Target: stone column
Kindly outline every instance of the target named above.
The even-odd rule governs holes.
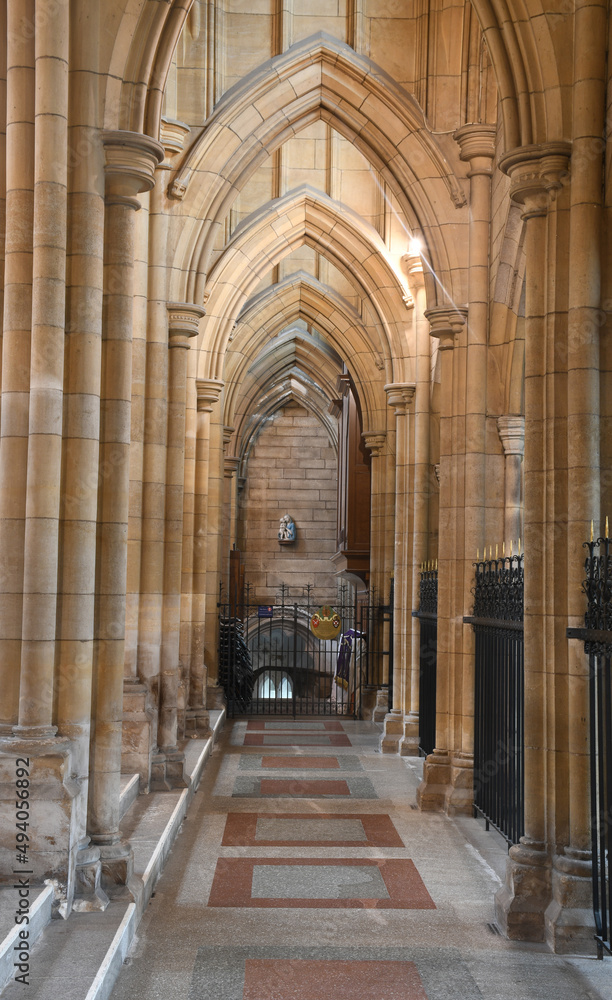
[[[151,137],[129,132],[104,132],[103,138],[106,155],[106,204],[102,365],[102,408],[100,462],[98,569],[98,588],[96,605],[96,643],[94,663],[92,738],[90,761],[89,829],[92,841],[100,847],[104,875],[107,885],[127,882],[131,872],[131,849],[120,839],[119,822],[127,554],[127,530],[129,506],[129,465],[132,368],[131,364],[134,254],[134,213],[140,206],[137,194],[153,187],[155,166],[163,159],[163,148]]]
[[[179,753],[177,742],[179,666],[181,576],[183,536],[183,506],[187,356],[191,338],[197,336],[200,318],[206,313],[203,308],[193,304],[169,303],[168,345],[170,352],[168,388],[168,427],[166,457],[166,487],[164,565],[164,594],[161,655],[158,745],[165,758],[165,783],[172,787],[184,784],[183,769],[184,755]]]
[[[204,656],[205,642],[207,564],[208,500],[210,461],[210,419],[213,408],[220,398],[223,388],[223,382],[216,380],[206,380],[196,379],[197,401],[196,466],[195,470],[192,625],[190,676],[190,687],[187,716],[189,724],[198,729],[209,729],[209,718],[206,706],[207,671]]]
[[[371,503],[370,526],[370,592],[375,595],[376,599],[384,602],[389,583],[385,578],[385,524],[386,518],[385,503],[387,495],[386,491],[385,458],[386,432],[382,431],[364,432],[362,436],[371,458]]]
[[[0,420],[0,547],[3,555],[0,583],[0,734],[9,735],[18,721],[23,595],[24,545],[29,412],[29,381],[32,308],[32,229],[34,194],[34,126],[35,102],[34,39],[21,28],[24,23],[32,23],[35,16],[35,0],[8,0],[7,11],[6,240],[5,247],[2,358],[2,386]]]
[[[223,494],[224,475],[223,471],[224,453],[224,428],[221,403],[214,408],[210,418],[210,440],[208,484],[207,531],[206,545],[207,549],[207,587],[205,633],[205,659],[207,671],[209,708],[219,708],[225,704],[223,691],[218,684],[218,620],[219,582],[221,578],[222,554],[221,550],[222,542]]]
[[[412,544],[411,562],[407,571],[410,576],[410,600],[406,610],[416,610],[420,584],[420,566],[428,558],[429,522],[430,468],[429,456],[430,446],[430,420],[431,339],[429,333],[429,324],[425,315],[426,303],[422,257],[408,254],[401,261],[415,299],[414,320],[414,339],[416,346],[415,371],[416,381],[413,426],[412,485],[410,493]],[[399,748],[400,754],[406,756],[419,756],[420,644],[420,630],[416,620],[411,617],[405,622],[410,633],[410,696],[404,721],[404,735]]]
[[[233,455],[226,455],[224,461],[225,493],[225,520],[224,543],[224,575],[229,579],[229,552],[237,542],[238,484],[238,474],[240,470],[241,462],[240,457]]]
[[[455,679],[455,654],[460,633],[454,610],[455,592],[455,558],[456,508],[453,433],[454,394],[453,389],[453,350],[455,342],[465,323],[467,310],[448,306],[436,306],[426,311],[425,315],[430,324],[430,335],[439,342],[438,349],[440,356],[440,487],[439,510],[438,595],[436,717],[436,746],[425,762],[422,781],[417,791],[417,800],[422,811],[443,809],[451,789],[451,752],[457,750],[454,726],[453,695]]]
[[[486,484],[487,351],[489,314],[489,268],[492,164],[495,153],[496,125],[470,123],[453,134],[460,147],[460,158],[469,164],[469,222],[468,315],[466,333],[453,353],[453,368],[458,379],[464,382],[463,401],[458,397],[456,417],[466,422],[461,450],[465,455],[463,475],[463,524],[457,524],[456,557],[461,566],[456,579],[463,579],[463,591],[456,594],[455,613],[459,621],[471,608],[475,552],[485,541]],[[449,813],[471,813],[473,799],[475,659],[475,636],[471,626],[463,626],[457,651],[456,670],[460,672],[456,687],[463,692],[456,725],[461,742],[452,755],[451,783],[455,790],[447,797],[446,808]]]
[[[409,485],[409,445],[408,406],[414,397],[415,385],[407,383],[396,383],[385,386],[389,405],[394,408],[396,421],[395,533],[394,598],[394,637],[393,702],[391,710],[386,717],[380,746],[383,753],[397,753],[404,733],[404,718],[406,702],[410,689],[410,651],[407,618],[411,611],[408,595],[411,572],[409,564],[409,526],[408,521]]]
[[[387,436],[385,431],[363,433],[362,437],[371,457],[371,504],[370,527],[370,598],[372,602],[386,603],[389,595],[390,583],[385,564],[385,552],[388,485],[386,481],[386,448]],[[383,722],[388,710],[388,692],[389,670],[388,657],[381,657],[378,666],[378,675],[371,680],[377,685],[376,702],[373,708],[372,721]],[[387,651],[390,647],[390,624],[386,622],[379,629],[378,637],[372,639],[375,648]]]
[[[551,894],[551,862],[548,848],[547,775],[549,760],[549,714],[554,704],[554,653],[550,646],[551,635],[542,627],[549,610],[549,579],[554,579],[554,550],[556,495],[548,470],[547,439],[554,430],[554,415],[549,414],[547,399],[556,375],[548,373],[548,343],[555,335],[549,314],[555,312],[556,260],[548,257],[548,218],[550,192],[558,188],[567,167],[569,147],[564,142],[518,149],[505,157],[500,166],[511,178],[511,197],[521,205],[526,227],[525,243],[526,265],[525,290],[525,502],[524,687],[525,835],[510,849],[505,884],[496,895],[496,919],[509,938],[543,941],[545,932],[545,913]]]
[[[74,803],[74,829],[77,848],[74,910],[104,909],[108,899],[99,886],[101,870],[99,848],[90,844],[87,827],[96,561],[97,509],[99,458],[104,227],[104,197],[98,182],[104,170],[104,152],[97,135],[99,109],[97,89],[89,87],[92,66],[97,65],[99,2],[94,0],[72,13],[70,28],[70,106],[68,140],[69,187],[68,202],[69,231],[68,235],[66,305],[62,508],[59,545],[61,590],[58,606],[58,652],[56,668],[57,733],[70,739],[72,745],[71,776],[78,790]]]
[[[567,501],[568,523],[567,622],[574,627],[582,625],[585,607],[582,583],[584,569],[584,541],[589,538],[590,522],[599,523],[600,505],[602,463],[600,451],[601,417],[600,389],[601,381],[602,212],[603,200],[601,139],[608,126],[606,83],[610,6],[603,0],[593,3],[580,0],[575,3],[573,118],[571,169],[567,352]],[[581,642],[568,642],[568,712],[567,719],[569,831],[564,836],[553,839],[552,900],[546,912],[546,939],[557,953],[593,953],[591,858],[590,750],[588,745],[589,687],[589,662]],[[564,625],[559,621],[559,639]]]
[[[498,430],[504,453],[505,462],[504,467],[504,537],[506,545],[506,551],[510,553],[510,546],[514,543],[516,553],[517,540],[523,537],[523,466],[525,427],[525,416],[508,415],[499,417],[497,421]]]

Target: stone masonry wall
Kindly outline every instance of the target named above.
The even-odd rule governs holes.
[[[334,601],[336,594],[336,578],[331,558],[336,549],[337,489],[337,458],[324,427],[308,410],[295,404],[289,404],[277,412],[261,432],[251,452],[246,471],[246,482],[240,501],[238,538],[245,570],[245,581],[251,584],[260,603],[273,603],[283,582],[290,587],[290,597],[301,596],[305,585],[311,582],[314,596],[322,601]],[[297,541],[292,545],[280,545],[277,537],[280,517],[287,513],[291,515],[297,525]]]

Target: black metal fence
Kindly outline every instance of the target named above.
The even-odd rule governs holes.
[[[606,525],[606,536],[584,543],[588,553],[585,563],[585,577],[583,589],[587,597],[587,608],[584,628],[567,628],[567,637],[583,639],[585,651],[589,655],[590,747],[590,768],[593,905],[599,958],[603,956],[603,948],[612,952],[612,901],[610,887],[610,867],[612,855],[612,688],[611,669],[612,647],[612,562],[611,543]]]
[[[436,722],[437,640],[437,618],[438,574],[436,561],[435,567],[432,562],[422,566],[420,575],[419,608],[412,616],[418,619],[420,628],[419,653],[419,751],[422,756],[432,753],[435,746]]]
[[[342,591],[334,604],[319,601],[307,585],[298,597],[292,597],[287,587],[283,586],[275,604],[261,604],[254,601],[247,585],[243,601],[219,604],[219,682],[225,690],[228,714],[341,715],[359,718],[363,692],[367,688],[391,687],[392,679],[392,603],[364,602],[358,597],[350,601]]]
[[[485,819],[487,827],[494,826],[510,844],[517,843],[524,832],[524,665],[523,604],[524,578],[522,554],[481,560],[475,564],[474,611],[463,620],[473,626],[475,635],[474,811]]]

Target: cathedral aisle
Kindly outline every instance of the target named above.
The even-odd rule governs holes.
[[[420,813],[415,806],[419,762],[378,753],[379,730],[368,722],[318,719],[261,718],[228,723],[213,756],[112,994],[112,1000],[317,1000],[329,997],[358,1000],[609,1000],[609,963],[554,957],[544,946],[510,944],[494,932],[492,899],[498,882],[493,835],[484,835],[470,819],[456,823],[441,815]]]

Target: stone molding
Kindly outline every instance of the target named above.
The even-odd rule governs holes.
[[[226,477],[230,478],[239,470],[241,463],[241,459],[237,456],[226,456],[224,460],[224,473]]]
[[[524,453],[525,429],[525,420],[524,416],[511,415],[499,416],[497,422],[499,436],[501,441],[505,456],[519,456],[523,457]]]
[[[361,434],[366,447],[371,453],[373,457],[379,457],[383,451],[386,439],[386,431],[376,431],[372,432],[365,432]]]
[[[214,404],[218,402],[225,384],[223,381],[214,379],[196,379],[197,409],[200,412],[211,412]]]
[[[205,314],[205,308],[189,303],[177,303],[167,303],[168,319],[168,347],[190,348],[189,340],[199,334],[199,321]]]
[[[455,338],[465,324],[467,319],[468,311],[467,307],[459,306],[435,306],[426,310],[424,314],[430,325],[430,336],[439,339],[439,351],[453,349]]]
[[[543,144],[519,147],[507,154],[500,160],[499,167],[511,180],[510,197],[522,207],[522,219],[546,216],[550,202],[569,177],[569,160],[571,153],[571,143],[562,141]]]
[[[137,210],[141,207],[137,194],[153,189],[155,182],[155,170],[164,160],[164,149],[161,144],[149,136],[140,133],[118,130],[106,130],[101,133],[105,152],[105,173],[106,205],[120,204]]]
[[[470,162],[470,171],[466,174],[468,178],[481,174],[490,176],[492,172],[492,162],[495,155],[495,147],[497,128],[494,124],[468,124],[454,132],[453,137],[460,147],[460,160]]]
[[[164,147],[167,156],[172,156],[183,151],[186,137],[191,131],[190,126],[181,121],[162,116],[160,130],[160,140]]]
[[[387,399],[388,405],[394,407],[396,415],[400,415],[404,414],[415,393],[416,387],[416,383],[392,383],[384,386],[384,389],[387,394]]]

